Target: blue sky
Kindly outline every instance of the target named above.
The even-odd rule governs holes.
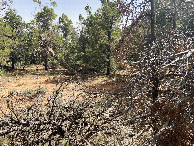
[[[78,23],[78,18],[79,14],[82,14],[85,18],[86,14],[85,9],[84,9],[87,4],[91,7],[93,12],[94,12],[99,8],[101,7],[101,4],[99,0],[55,0],[57,3],[57,7],[54,8],[56,14],[60,17],[62,13],[68,14],[67,15],[73,22],[75,26],[77,21]],[[22,16],[23,20],[27,22],[29,22],[33,19],[35,14],[39,11],[40,11],[39,5],[31,0],[13,0],[13,4],[12,4],[11,8],[15,9],[18,15]],[[42,1],[42,5],[45,6],[45,5],[50,6],[50,0],[40,0]]]

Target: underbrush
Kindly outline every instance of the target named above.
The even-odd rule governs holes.
[[[29,98],[37,97],[38,95],[43,94],[44,95],[47,91],[48,90],[40,86],[38,88],[34,90],[30,89],[25,89],[23,92],[23,94],[27,96]]]
[[[0,67],[0,76],[6,75],[6,70],[5,69],[1,69]]]
[[[7,97],[11,98],[10,99],[15,96],[16,97],[17,95],[18,99],[23,99],[24,97],[29,100],[31,100],[35,98],[40,96],[41,94],[41,96],[45,95],[45,94],[47,91],[48,90],[40,86],[38,88],[34,90],[30,89],[28,89],[28,88],[20,92],[14,91],[16,90],[9,91]]]
[[[1,136],[3,137],[0,137],[0,145],[5,146],[11,145],[10,144],[10,139],[5,136]]]
[[[58,88],[51,94],[49,98],[45,98],[46,88],[40,87],[34,90],[26,89],[19,93],[14,91],[10,92],[7,98],[7,109],[3,110],[1,107],[0,128],[1,143],[8,143],[14,145],[106,145],[110,146],[115,145],[160,145],[164,146],[173,145],[186,145],[190,146],[194,143],[193,130],[193,97],[191,99],[193,84],[186,84],[186,80],[182,80],[182,84],[179,90],[174,90],[176,84],[172,87],[164,88],[163,79],[161,82],[161,86],[158,90],[158,98],[153,104],[152,100],[150,90],[145,78],[139,74],[132,73],[124,76],[118,75],[113,79],[97,85],[86,88],[82,88],[80,94],[75,94],[70,98],[66,98],[64,92],[67,86],[76,81],[72,80],[58,84]],[[187,74],[189,78],[193,76],[192,72]],[[22,108],[17,107],[19,104],[23,104]],[[80,85],[80,79],[75,82]],[[16,98],[17,96],[17,101],[11,100]],[[76,90],[71,92],[77,92]]]

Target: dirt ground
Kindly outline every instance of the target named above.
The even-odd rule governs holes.
[[[70,98],[80,96],[86,96],[85,90],[86,91],[91,91],[95,92],[98,91],[107,92],[111,92],[116,93],[123,89],[123,82],[118,81],[117,82],[115,77],[101,76],[91,76],[85,75],[82,80],[78,83],[77,81],[72,79],[72,76],[67,74],[66,70],[53,70],[45,71],[43,67],[44,66],[32,66],[27,68],[25,69],[27,70],[17,70],[13,72],[10,72],[3,76],[0,76],[0,101],[2,109],[6,110],[7,106],[7,103],[6,105],[7,99],[8,99],[18,104],[21,108],[25,106],[26,106],[27,102],[26,101],[26,97],[20,96],[22,93],[26,93],[34,91],[38,89],[44,90],[45,92],[44,98],[43,101],[47,101],[45,100],[52,96],[53,92],[57,90],[61,84],[63,82],[62,89],[64,89],[60,91],[60,93],[63,97],[64,98]],[[21,100],[21,98],[25,98],[25,100]]]
[[[4,76],[0,76],[0,97],[5,97],[9,95],[9,93],[14,92],[23,92],[27,90],[34,90],[40,87],[46,90],[46,96],[47,96],[51,95],[53,91],[57,88],[60,83],[64,82],[70,85],[66,86],[67,90],[71,90],[76,88],[74,87],[78,86],[78,84],[71,82],[71,77],[70,75],[66,75],[66,71],[64,70],[54,70],[44,71],[43,67],[41,66],[33,66],[35,67],[30,67],[25,70],[17,70],[13,72],[8,73]],[[94,78],[95,77],[88,78],[82,82],[79,86],[88,86],[101,84],[112,80],[104,76],[99,76]]]

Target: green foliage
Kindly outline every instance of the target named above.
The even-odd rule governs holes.
[[[53,21],[54,21],[57,16],[54,12],[55,11],[51,8],[49,8],[45,6],[42,11],[37,13],[35,19],[38,25],[44,33],[45,31],[49,30],[50,27]]]
[[[51,58],[49,61],[49,66],[51,69],[55,69],[59,68],[59,64],[55,59]]]
[[[11,27],[7,25],[6,24],[3,20],[3,18],[0,18],[0,33],[1,31],[0,36],[0,65],[5,65],[6,63],[9,59],[9,55],[11,51],[11,48],[10,47],[12,43],[12,40],[6,36],[11,34]]]
[[[117,9],[117,5],[116,2],[106,2],[108,3],[102,5],[102,8],[98,9],[93,15],[91,12],[91,8],[88,6],[85,7],[86,12],[88,13],[88,16],[85,20],[80,14],[80,18],[79,16],[81,22],[84,26],[80,34],[79,43],[79,56],[81,59],[84,68],[93,70],[100,71],[106,68],[108,64],[106,63],[110,61],[110,56],[112,56],[112,50],[113,52],[115,46],[118,42],[120,38],[121,32],[119,25],[121,19],[120,18],[121,15]]]
[[[37,13],[34,20],[27,24],[23,23],[21,17],[11,10],[7,12],[4,18],[5,22],[2,21],[2,25],[6,25],[6,32],[7,36],[3,38],[0,45],[3,46],[3,41],[7,43],[6,47],[1,47],[0,54],[5,59],[1,59],[1,64],[6,64],[6,61],[10,60],[12,62],[12,66],[18,62],[21,65],[25,66],[31,64],[39,64],[44,61],[45,67],[47,63],[46,60],[50,60],[48,53],[46,49],[48,46],[52,48],[57,55],[61,56],[60,58],[71,66],[76,68],[79,67],[83,67],[87,69],[97,70],[99,71],[105,68],[107,63],[110,59],[111,53],[114,48],[120,37],[121,31],[119,27],[120,18],[120,14],[118,12],[116,2],[106,2],[108,3],[101,6],[103,7],[94,14],[91,13],[91,8],[87,5],[85,9],[89,15],[85,20],[80,14],[80,20],[82,19],[83,28],[79,37],[75,30],[71,21],[66,14],[62,14],[60,18],[59,16],[59,21],[58,25],[51,25],[57,16],[52,8],[43,7],[42,11]],[[51,1],[52,6],[56,6],[56,1]],[[34,1],[41,5],[41,0],[34,0]],[[51,61],[52,69],[55,63]],[[111,50],[106,47],[111,45]]]
[[[186,32],[187,30],[187,32],[191,31],[189,32],[194,32],[194,12],[193,10],[194,4],[192,3],[193,4],[189,3],[180,3],[182,4],[181,6],[181,10],[180,10],[178,15],[177,18],[177,24],[179,28]]]
[[[45,6],[42,11],[37,13],[35,19],[36,23],[37,22],[39,34],[38,39],[40,47],[40,50],[38,56],[39,54],[41,58],[44,62],[45,70],[48,70],[48,60],[49,56],[47,48],[50,46],[53,46],[53,41],[55,34],[53,35],[52,27],[52,23],[55,19],[57,16],[52,8],[49,8]]]
[[[33,1],[38,3],[40,5],[41,4],[41,0],[33,0]]]
[[[59,26],[58,27],[63,34],[64,39],[66,39],[66,38],[69,34],[71,30],[72,28],[73,30],[72,21],[70,19],[69,20],[67,15],[63,13],[61,17],[59,17]]]
[[[13,31],[18,29],[22,24],[22,17],[16,14],[13,10],[8,10],[10,11],[7,11],[4,17],[4,21],[6,22],[7,25],[8,23],[9,27],[10,25]]]
[[[19,62],[22,57],[24,46],[23,47],[25,38],[24,32],[25,28],[25,24],[22,20],[21,16],[17,15],[13,10],[10,10],[6,12],[4,17],[1,19],[1,25],[0,27],[4,27],[2,33],[3,36],[0,44],[2,47],[4,42],[5,46],[0,49],[4,48],[4,51],[1,50],[1,54],[5,54],[4,60],[8,61],[10,60],[12,63],[12,68],[14,68],[15,63]],[[9,56],[9,60],[8,59],[8,54]],[[2,22],[3,19],[4,22]],[[5,62],[5,61],[3,62],[4,64]]]
[[[6,70],[1,68],[0,69],[0,76],[6,75]]]
[[[51,1],[51,5],[55,7],[57,6],[57,3],[55,1],[49,0]]]
[[[41,62],[41,56],[40,58],[41,52],[39,38],[40,34],[39,33],[39,28],[38,30],[36,22],[32,20],[30,23],[26,24],[25,30],[26,28],[26,30],[24,34],[25,38],[24,36],[23,43],[23,59],[22,61],[24,65],[35,64],[37,64]]]
[[[57,5],[58,4],[54,1],[50,0],[50,2],[51,6],[56,7]],[[35,2],[39,4],[40,6],[42,4],[41,0],[32,0]]]
[[[36,97],[38,97],[38,95],[44,95],[45,94],[47,90],[44,88],[40,86],[38,88],[34,90],[30,89],[25,89],[22,94],[26,95],[28,99],[32,99]]]
[[[57,26],[60,34],[62,34],[61,42],[58,44],[61,44],[60,50],[58,50],[59,57],[64,61],[70,65],[72,67],[76,67],[78,64],[78,50],[77,52],[78,37],[77,33],[74,28],[71,19],[68,18],[66,14],[62,14],[61,18],[60,16],[59,19],[59,25]]]
[[[189,2],[184,2],[180,0],[166,0],[162,3],[156,0],[156,9],[158,9],[156,15],[156,22],[158,29],[158,31],[170,30],[171,28],[176,27],[173,29],[186,30],[193,31],[194,26],[193,25],[193,15],[194,17],[193,8],[193,4]],[[162,7],[166,7],[166,5],[168,5],[168,9],[161,9]]]
[[[79,16],[81,30],[78,36],[73,26],[71,19],[69,19],[67,15],[63,13],[59,18],[57,25],[52,25],[57,16],[52,8],[46,7],[48,6],[43,7],[42,11],[37,13],[34,20],[27,24],[23,22],[21,17],[12,10],[10,10],[5,13],[5,17],[0,18],[0,31],[2,32],[0,35],[0,65],[10,65],[10,61],[13,65],[17,63],[24,66],[31,64],[41,64],[47,60],[48,60],[53,69],[56,63],[57,66],[56,60],[51,59],[46,48],[51,46],[55,53],[61,59],[72,67],[98,71],[103,71],[110,66],[111,69],[116,69],[117,65],[113,56],[115,52],[115,47],[118,43],[121,37],[121,31],[120,27],[121,19],[121,12],[120,12],[116,1],[102,0],[102,6],[93,14],[90,6],[86,5],[85,9],[88,14],[86,18]],[[176,29],[184,30],[186,34],[189,31],[193,31],[193,16],[192,7],[189,3],[178,1],[180,0],[174,1],[166,0],[162,3],[156,1],[156,9],[164,6],[168,4],[169,10],[159,9],[156,14],[156,29],[157,35],[160,35],[161,30],[170,30],[173,26],[174,17],[176,17]],[[136,25],[132,35],[129,36],[126,45],[130,46],[127,51],[123,53],[127,61],[137,61],[140,53],[144,47],[145,43],[151,37],[149,36],[150,28],[148,24],[149,20],[145,14],[144,21],[138,22],[138,25]],[[57,6],[56,1],[50,0],[52,6]],[[41,0],[33,0],[40,5],[41,5]],[[140,14],[144,14],[149,13],[149,10],[146,10]],[[45,57],[49,58],[45,59]]]

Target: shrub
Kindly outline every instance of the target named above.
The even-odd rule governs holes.
[[[0,76],[6,75],[6,70],[5,69],[1,69],[0,67]]]

